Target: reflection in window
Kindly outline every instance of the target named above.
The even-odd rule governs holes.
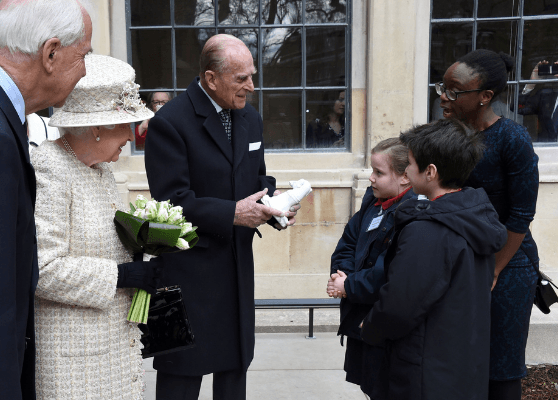
[[[174,11],[175,15],[175,23],[178,25],[197,26],[214,25],[214,15],[215,9],[213,1],[209,0],[181,0],[179,1],[175,1],[175,7]]]
[[[206,41],[218,32],[230,34],[245,42],[252,54],[257,73],[253,77],[255,92],[246,100],[261,113],[264,125],[264,143],[267,150],[347,151],[350,137],[349,133],[350,121],[345,119],[345,107],[349,108],[349,101],[343,102],[343,113],[327,123],[330,113],[341,94],[348,94],[349,82],[347,74],[349,33],[349,0],[127,0],[128,59],[135,69],[142,96],[160,89],[180,95],[199,73],[199,56]],[[323,121],[323,133],[309,129],[310,122]],[[326,131],[334,134],[335,140],[324,139]]]
[[[225,25],[235,25],[258,24],[259,0],[218,0],[218,19],[220,24]]]
[[[132,64],[136,71],[136,82],[143,88],[154,88],[161,87],[172,88],[172,58],[171,33],[169,30],[157,29],[151,30],[135,30],[131,32]]]
[[[299,28],[268,28],[263,31],[262,55],[263,67],[264,87],[284,87],[301,86],[302,76],[302,48],[300,30]]]
[[[347,6],[346,1],[340,0],[306,0],[306,14],[307,22],[312,23],[336,22],[341,23],[346,22]]]
[[[312,86],[345,86],[345,32],[344,28],[308,28],[306,38],[307,60],[307,66],[306,70],[307,78],[307,85]]]
[[[300,92],[279,92],[273,91],[271,92],[264,92],[263,103],[262,117],[264,121],[264,144],[265,148],[281,149],[295,149],[302,148],[302,141],[301,128],[302,124],[301,105],[301,96]]]
[[[344,141],[345,131],[345,91],[313,91],[307,93],[307,103],[306,108],[308,124],[306,130],[306,144],[308,148],[343,148],[345,145]]]
[[[262,0],[262,13],[263,20],[266,25],[279,24],[297,24],[302,23],[302,0]]]
[[[516,68],[508,77],[508,89],[492,101],[491,105],[496,114],[515,120],[527,128],[534,142],[545,143],[558,143],[558,50],[554,38],[558,37],[558,0],[526,0],[522,2],[511,0],[496,0],[488,2],[465,0],[450,2],[439,0],[432,0],[431,45],[429,104],[430,108],[429,119],[433,120],[441,118],[440,100],[433,87],[434,83],[441,81],[446,69],[460,57],[475,49],[487,49],[497,52],[501,51],[514,57]],[[556,71],[543,70],[555,62]],[[477,15],[473,15],[475,9],[470,7],[478,2]],[[511,21],[505,18],[523,16]],[[472,37],[472,31],[476,31],[476,37]],[[540,63],[544,65],[539,73]],[[479,22],[476,18],[486,18]],[[454,22],[450,20],[460,18]]]

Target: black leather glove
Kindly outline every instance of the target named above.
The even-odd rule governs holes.
[[[142,289],[151,294],[155,294],[157,289],[160,285],[162,274],[162,262],[157,258],[152,258],[149,262],[137,261],[121,264],[118,265],[118,273],[117,288],[135,288]]]

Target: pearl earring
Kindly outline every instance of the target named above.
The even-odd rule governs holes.
[[[97,142],[100,141],[100,137],[96,137],[96,140]]]
[[[481,101],[480,105],[483,106],[483,103]]]

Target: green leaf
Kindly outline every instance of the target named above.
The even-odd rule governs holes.
[[[133,204],[133,203],[130,202],[130,213],[133,214],[136,210],[136,209]]]

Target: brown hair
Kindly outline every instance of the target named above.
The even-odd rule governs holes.
[[[398,137],[383,140],[376,145],[372,150],[372,154],[381,153],[385,153],[390,156],[391,164],[391,169],[398,175],[403,175],[409,163],[408,156],[408,148],[402,143]]]

